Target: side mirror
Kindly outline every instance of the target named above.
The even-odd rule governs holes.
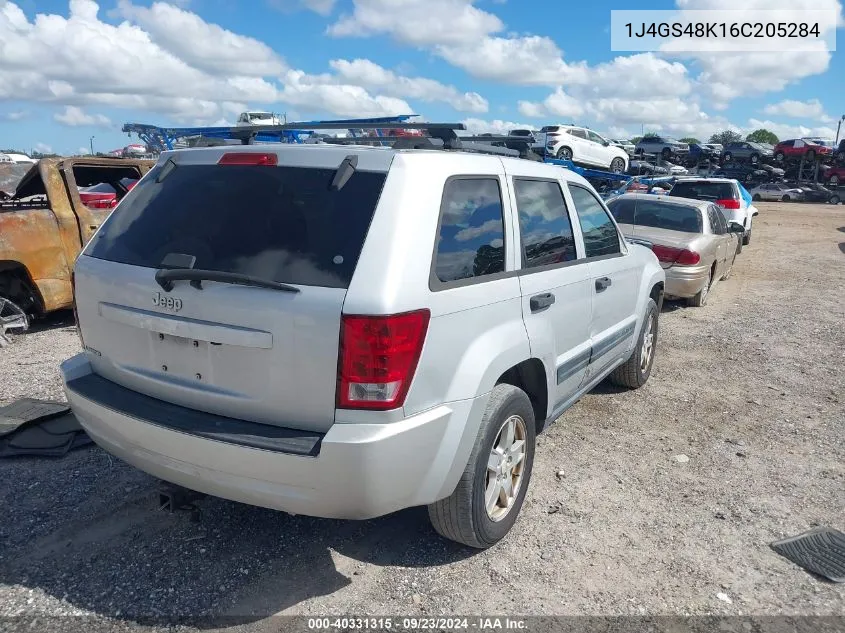
[[[730,222],[728,226],[729,232],[734,233],[744,233],[744,226],[736,222]]]

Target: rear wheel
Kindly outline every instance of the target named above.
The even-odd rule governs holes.
[[[732,159],[732,153],[730,152],[725,152],[724,155],[724,161],[726,162],[730,162]]]
[[[780,162],[784,161],[785,157],[785,154],[781,151],[780,151],[775,154],[775,159]]]
[[[567,160],[571,161],[573,156],[572,151],[569,147],[561,147],[557,153],[557,159]]]
[[[615,384],[633,389],[643,386],[648,380],[653,365],[657,344],[658,320],[657,305],[651,297],[647,302],[645,319],[635,349],[630,358],[611,373],[609,379]]]
[[[687,300],[688,305],[692,307],[703,307],[706,305],[712,283],[712,269],[708,272],[708,276],[706,282],[700,291],[693,297]]]
[[[625,166],[625,161],[621,158],[616,157],[611,161],[610,168],[611,172],[616,173],[623,173]]]
[[[25,311],[17,304],[11,300],[0,296],[0,336],[8,332],[17,334],[21,334],[27,331],[29,327],[29,319]]]
[[[839,180],[839,176],[835,174],[830,177],[829,181],[830,185],[834,186],[838,186]]]
[[[761,194],[755,194],[752,196],[752,200],[755,201],[761,201],[762,199],[760,195]]]
[[[751,240],[751,232],[750,230],[742,236],[742,244],[745,245],[749,245]]]
[[[759,155],[757,154],[752,154],[750,157],[750,163],[754,165],[758,164],[759,160]]]
[[[837,205],[840,203],[840,199],[839,195],[834,194],[829,200],[830,205],[831,204]]]
[[[728,280],[731,276],[734,263],[735,262],[731,262],[731,264],[727,271],[725,272],[721,278],[721,280]]]
[[[671,157],[671,153],[672,153],[670,148],[667,147],[662,149],[661,155],[663,159],[664,160],[668,161]]]
[[[498,384],[492,391],[473,450],[463,474],[454,492],[448,497],[428,506],[429,518],[435,530],[446,538],[479,549],[488,548],[503,538],[513,526],[523,503],[530,480],[535,447],[535,420],[532,405],[524,391],[509,384]]]

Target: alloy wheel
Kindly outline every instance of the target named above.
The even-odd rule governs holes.
[[[508,515],[520,491],[523,480],[527,433],[525,422],[520,415],[512,415],[506,419],[500,428],[488,459],[485,493],[485,507],[489,518],[494,521],[500,521]]]
[[[656,330],[654,326],[656,315],[652,315],[648,320],[641,350],[641,364],[640,369],[644,372],[647,370],[651,361],[655,345],[655,340]]]

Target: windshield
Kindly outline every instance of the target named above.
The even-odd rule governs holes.
[[[167,254],[178,253],[196,257],[194,268],[242,274],[283,283],[348,288],[386,177],[384,173],[356,171],[339,191],[330,189],[336,169],[223,165],[180,165],[173,169],[157,184],[156,177],[163,172],[160,164],[135,186],[104,224],[84,253],[88,256],[157,270]]]

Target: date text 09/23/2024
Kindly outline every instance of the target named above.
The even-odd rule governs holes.
[[[418,631],[430,630],[434,631],[451,630],[523,630],[527,629],[525,620],[506,617],[346,617],[318,617],[308,619],[307,626],[309,630],[385,630]]]

